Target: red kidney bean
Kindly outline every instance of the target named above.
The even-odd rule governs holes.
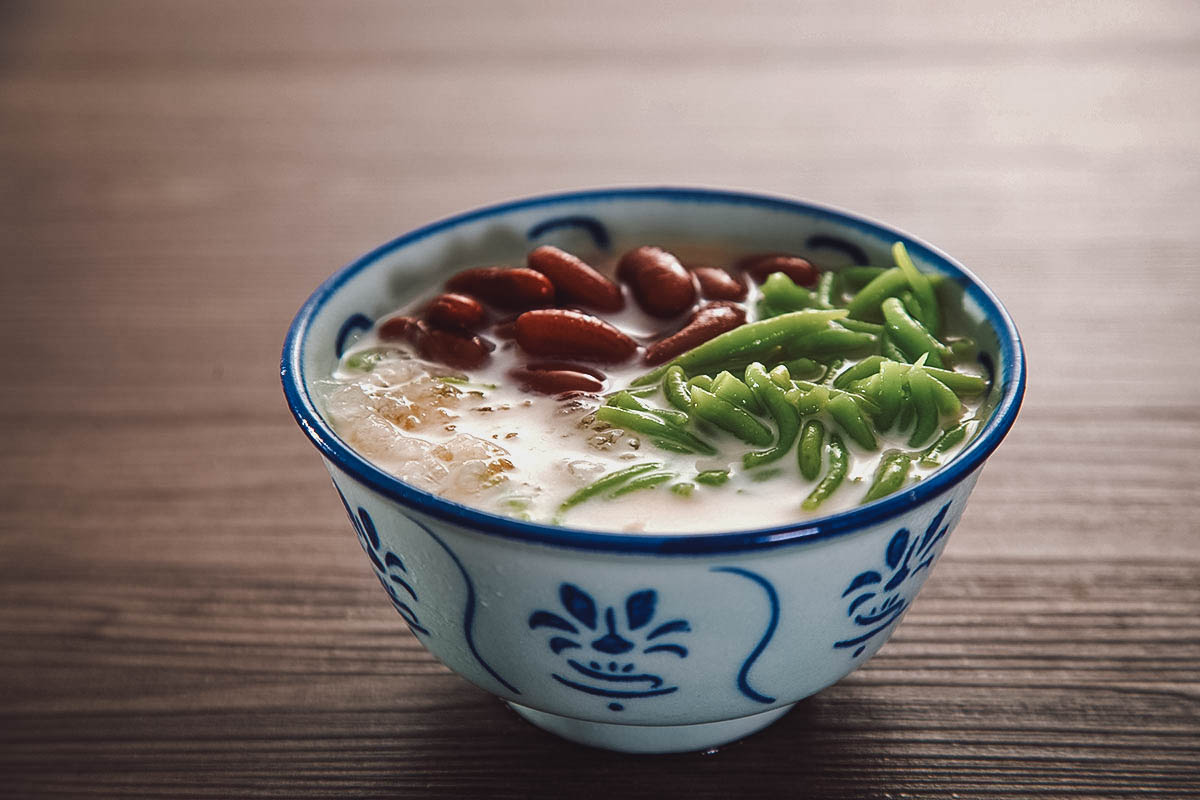
[[[689,268],[699,284],[701,296],[708,299],[739,301],[745,299],[749,290],[744,281],[739,277],[735,277],[723,269],[707,266],[698,266]]]
[[[624,306],[624,299],[619,286],[577,257],[558,248],[550,246],[541,246],[530,252],[527,257],[528,267],[547,276],[554,286],[559,303],[570,301],[601,311],[612,312],[621,310]]]
[[[525,366],[533,370],[546,371],[561,370],[579,372],[590,375],[601,381],[605,380],[607,376],[604,372],[593,366],[587,364],[570,361],[540,360],[527,363]]]
[[[618,265],[617,274],[619,279],[629,284],[639,305],[646,313],[659,318],[671,318],[690,308],[696,301],[696,291],[693,278],[682,266],[675,256],[660,248],[647,246],[634,249],[623,255]]]
[[[460,293],[444,293],[435,298],[425,309],[425,318],[436,327],[452,330],[476,330],[486,322],[487,314],[484,308],[475,298]]]
[[[466,369],[479,367],[488,360],[490,352],[495,346],[478,336],[457,333],[432,327],[427,322],[403,316],[397,316],[388,319],[379,325],[377,332],[381,339],[387,341],[403,340],[415,347],[419,354],[425,359],[457,368]]]
[[[657,342],[647,348],[643,361],[650,366],[664,363],[718,335],[738,327],[744,323],[746,318],[746,311],[736,304],[724,302],[706,304],[692,314],[685,326],[676,333]]]
[[[619,362],[632,356],[637,350],[636,342],[618,329],[596,317],[566,309],[545,309],[525,312],[516,319],[516,339],[519,346],[527,352],[536,356],[557,357],[602,362]]]
[[[746,271],[758,283],[765,281],[768,276],[775,272],[783,272],[798,285],[813,287],[818,282],[819,272],[809,261],[797,256],[780,253],[768,253],[748,256],[741,259],[735,264],[736,268]]]
[[[450,291],[475,296],[492,305],[511,310],[522,310],[552,305],[555,295],[553,283],[544,275],[529,268],[481,267],[464,270],[447,281],[446,286]]]
[[[377,326],[377,334],[383,341],[408,341],[413,342],[413,338],[417,329],[418,321],[410,317],[399,315],[388,318]]]
[[[515,338],[515,326],[516,316],[511,316],[498,321],[491,329],[492,334],[500,339],[511,340]]]
[[[477,336],[464,335],[429,327],[423,323],[418,323],[421,327],[416,344],[419,352],[426,359],[457,368],[467,369],[479,367],[488,360],[490,351],[494,346]]]
[[[592,375],[585,372],[563,369],[553,369],[545,370],[521,367],[510,370],[509,375],[518,381],[522,390],[554,395],[571,392],[599,393],[603,388],[603,382]]]

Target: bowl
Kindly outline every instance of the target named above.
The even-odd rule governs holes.
[[[371,566],[394,608],[420,642],[451,670],[502,699],[532,724],[579,743],[626,752],[660,753],[706,749],[741,738],[782,717],[796,702],[829,686],[868,660],[891,635],[927,580],[967,502],[985,461],[1013,424],[1023,395],[1025,368],[1020,338],[1009,315],[982,282],[950,257],[907,234],[857,215],[810,202],[736,192],[685,188],[631,188],[536,196],[467,212],[405,234],[351,263],[320,285],[297,314],[286,337],[280,372],[287,401],[300,427],[319,451]],[[959,456],[910,489],[848,511],[782,526],[741,528],[717,533],[666,535],[589,531],[518,521],[454,503],[402,482],[370,463],[343,443],[323,416],[314,383],[328,377],[345,347],[383,315],[462,267],[522,261],[529,248],[548,243],[576,252],[619,251],[640,244],[709,243],[746,251],[823,251],[832,260],[866,256],[885,264],[894,241],[903,241],[921,270],[940,274],[961,296],[961,324],[974,336],[993,378],[988,421]]]

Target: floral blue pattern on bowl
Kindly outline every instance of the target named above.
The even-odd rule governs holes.
[[[611,711],[623,711],[624,703],[615,701],[669,694],[678,690],[662,676],[642,669],[637,657],[666,652],[684,660],[688,654],[687,647],[675,642],[675,637],[692,629],[686,619],[676,618],[651,627],[658,602],[658,593],[652,589],[636,590],[626,598],[619,613],[613,604],[601,609],[586,591],[570,583],[559,586],[559,597],[564,615],[540,609],[529,616],[530,629],[548,628],[558,632],[548,640],[550,651],[565,658],[565,668],[550,675],[559,683],[584,693],[615,700],[607,704]]]

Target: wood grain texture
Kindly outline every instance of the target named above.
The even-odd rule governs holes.
[[[1200,335],[1200,6],[1190,2],[814,3],[284,2],[51,2],[0,5],[0,383],[0,797],[1156,797],[1200,797],[1200,373],[1195,344]],[[978,272],[1005,301],[1025,336],[1031,379],[1022,418],[988,465],[942,563],[904,623],[875,660],[752,739],[714,754],[634,759],[578,748],[536,731],[432,660],[382,601],[315,455],[289,418],[275,377],[283,329],[308,292],[338,265],[406,229],[467,207],[554,189],[632,183],[718,185],[813,198],[882,218],[936,243]]]

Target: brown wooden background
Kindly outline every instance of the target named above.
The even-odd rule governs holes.
[[[1193,2],[615,2],[5,2],[0,12],[0,797],[1002,797],[1200,796],[1200,321],[1200,6]],[[975,269],[1005,300],[1026,337],[1031,372],[1026,406],[1014,431],[990,463],[942,563],[903,626],[875,660],[759,736],[710,756],[631,758],[570,746],[532,728],[429,658],[382,599],[317,458],[286,412],[275,371],[284,329],[301,300],[335,267],[406,229],[465,208],[547,190],[630,184],[695,184],[760,190],[827,201],[889,221],[937,243]]]

